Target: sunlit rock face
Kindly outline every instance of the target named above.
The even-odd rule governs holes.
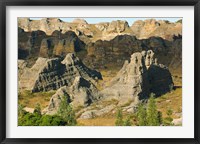
[[[24,69],[21,75],[20,74],[19,84],[19,88],[22,89],[30,90],[33,92],[45,91],[54,90],[58,89],[63,86],[69,86],[73,84],[74,80],[77,76],[80,76],[88,80],[93,81],[96,79],[100,79],[102,78],[100,73],[94,70],[92,70],[86,67],[81,61],[81,60],[72,53],[68,53],[70,54],[67,54],[63,61],[59,58],[54,58],[50,59],[44,58],[38,58],[35,64],[30,68],[22,68]]]
[[[109,99],[117,99],[121,102],[125,103],[129,101],[133,101],[137,104],[140,100],[143,100],[148,98],[150,93],[154,93],[158,96],[169,91],[171,86],[173,87],[173,83],[171,75],[168,69],[168,68],[161,64],[158,64],[157,59],[154,58],[154,54],[153,51],[149,50],[150,51],[142,51],[140,54],[139,52],[132,54],[130,61],[130,62],[126,61],[124,64],[123,68],[119,71],[116,77],[111,81],[111,85],[102,91],[101,90],[101,94],[104,98]]]

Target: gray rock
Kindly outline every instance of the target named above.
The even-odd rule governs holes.
[[[101,116],[108,113],[112,111],[116,106],[112,105],[108,105],[110,106],[106,106],[105,108],[98,110],[90,110],[86,111],[83,113],[81,115],[79,119],[88,119],[93,118],[97,116]]]
[[[158,96],[167,92],[170,91],[170,87],[173,86],[173,83],[171,75],[168,69],[164,66],[155,64],[155,60],[153,51],[149,50],[150,51],[144,51],[140,53],[139,52],[135,53],[131,56],[131,58],[130,62],[126,61],[125,61],[124,65],[115,78],[112,79],[111,84],[110,86],[100,92],[103,98],[108,99],[117,99],[121,103],[125,103],[131,101],[136,104],[140,101],[146,99],[148,99],[150,93],[154,93]]]
[[[98,92],[95,86],[90,82],[86,80],[79,76],[77,76],[71,86],[66,86],[62,87],[56,91],[56,92],[51,98],[48,106],[45,110],[45,113],[48,114],[56,114],[59,108],[63,96],[67,97],[68,102],[75,108],[80,106],[84,107],[88,106],[95,101],[96,101],[99,99],[98,94]]]
[[[100,73],[94,70],[92,70],[86,67],[75,55],[70,53],[66,55],[65,59],[62,62],[60,58],[47,59],[45,58],[38,58],[35,64],[30,68],[26,68],[22,74],[21,75],[19,81],[19,88],[22,89],[30,90],[33,92],[46,91],[59,89],[61,87],[67,85],[67,86],[71,86],[77,76],[80,76],[87,80],[91,81],[95,81],[95,78],[100,79],[102,78]]]
[[[83,113],[80,117],[80,119],[89,119],[94,118],[94,110],[90,110],[92,111],[87,111]]]

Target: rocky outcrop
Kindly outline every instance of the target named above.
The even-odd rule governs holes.
[[[39,56],[49,58],[57,56],[64,56],[68,53],[74,52],[78,53],[80,52],[81,59],[91,68],[103,68],[110,67],[110,65],[120,68],[126,59],[127,61],[133,52],[140,52],[144,50],[153,50],[156,56],[161,63],[173,69],[178,69],[178,73],[181,73],[182,60],[182,49],[182,23],[180,22],[172,23],[168,21],[157,21],[154,19],[150,19],[142,21],[137,21],[130,27],[126,21],[119,20],[110,22],[106,22],[95,24],[88,24],[84,19],[76,19],[72,22],[65,22],[55,18],[47,18],[40,20],[33,20],[20,18],[18,19],[19,25],[19,41],[18,46],[20,59],[27,59],[34,60],[34,58]],[[41,25],[42,28],[38,28],[33,25],[38,25],[39,22],[46,23]],[[40,30],[38,31],[32,31],[34,30]],[[112,63],[116,61],[118,63]]]
[[[75,108],[82,107],[86,107],[77,113],[80,119],[85,119],[92,118],[106,114],[110,112],[118,106],[126,104],[127,106],[123,107],[123,111],[133,113],[136,111],[136,107],[138,103],[145,101],[149,98],[150,93],[153,93],[157,96],[161,95],[170,91],[173,87],[173,83],[171,75],[167,67],[161,64],[158,64],[158,62],[154,55],[153,51],[149,50],[150,51],[145,51],[133,53],[130,60],[125,62],[122,68],[115,77],[111,80],[110,85],[101,91],[98,91],[97,89],[90,79],[89,74],[81,73],[83,71],[87,72],[88,70],[79,71],[79,75],[71,75],[71,80],[67,79],[72,84],[66,83],[60,87],[52,97],[47,108],[42,112],[45,114],[50,114],[48,115],[56,114],[59,108],[60,103],[64,96],[67,97],[67,102],[71,104]],[[79,59],[72,54],[70,56],[69,53],[61,63],[66,66],[76,66],[80,62]],[[118,102],[115,104],[111,103],[105,106],[102,106],[103,103],[107,101],[114,101],[114,100]],[[75,72],[75,70],[72,71]]]
[[[89,110],[82,113],[79,119],[90,119],[96,117],[101,116],[108,113],[117,107],[114,105],[110,105],[108,106],[107,106],[99,110]]]
[[[41,31],[25,32],[24,31],[20,29],[18,35],[19,39],[18,48],[19,52],[18,55],[19,59],[25,59],[31,57],[38,57],[38,56],[47,58],[51,58],[57,56],[64,56],[69,53],[76,52],[80,51],[85,49],[85,45],[84,42],[82,42],[74,32],[70,31],[67,32],[63,34],[59,31],[54,31],[52,35],[53,36],[48,36],[43,32]]]
[[[35,31],[39,30],[43,31],[48,35],[52,35],[53,32],[57,30],[58,31],[62,32],[63,34],[68,31],[74,31],[77,35],[81,37],[85,40],[87,41],[89,40],[95,42],[93,41],[100,40],[110,40],[117,36],[118,35],[122,35],[126,34],[130,35],[134,35],[139,39],[146,39],[153,36],[160,37],[164,39],[172,41],[174,35],[179,36],[177,35],[182,35],[182,22],[172,23],[168,21],[161,20],[157,21],[154,19],[148,19],[143,21],[141,20],[134,22],[130,28],[128,24],[126,21],[118,20],[110,22],[105,22],[94,24],[89,24],[83,19],[75,19],[71,22],[65,22],[57,18],[44,18],[40,20],[31,20],[28,18],[19,18],[18,21],[19,27],[23,29],[27,32]]]
[[[86,80],[80,76],[76,76],[73,83],[71,86],[66,86],[62,87],[59,89],[57,91],[51,98],[48,107],[42,112],[44,113],[52,115],[52,114],[56,114],[59,108],[61,102],[63,98],[63,96],[67,97],[68,103],[69,103],[75,108],[81,106],[85,107],[90,105],[93,102],[98,100],[99,99],[98,94],[98,92],[95,86],[90,82]]]
[[[155,52],[155,56],[158,60],[161,63],[171,68],[175,69],[179,68],[180,74],[181,72],[182,58],[181,53],[182,55],[182,39],[180,38],[173,41],[168,41],[163,39],[159,37],[152,37],[148,39],[144,39],[140,40],[135,37],[135,36],[126,35],[120,36],[118,36],[113,39],[109,41],[104,41],[100,40],[95,42],[96,43],[91,43],[87,44],[87,55],[85,59],[84,58],[84,63],[91,67],[92,68],[103,68],[111,66],[111,65],[119,68],[122,67],[125,60],[128,60],[132,53],[137,52],[141,52],[144,50],[152,50]]]
[[[27,64],[25,60],[18,60],[18,79],[20,79],[20,78],[27,66]]]
[[[41,43],[44,38],[46,38],[46,34],[42,31],[38,31],[26,32],[19,28],[18,35],[18,58],[20,59],[24,59],[28,57],[30,54],[33,57],[38,56],[38,54],[40,50]]]
[[[54,90],[66,85],[69,86],[73,84],[74,79],[78,76],[80,76],[90,81],[95,81],[93,80],[101,79],[101,75],[98,71],[92,70],[86,67],[74,54],[71,53],[66,55],[65,59],[62,62],[60,58],[47,59],[45,58],[38,58],[35,64],[30,68],[26,68],[22,74],[19,80],[19,88],[22,89],[30,90],[33,92],[45,91]]]
[[[149,50],[148,52],[144,51],[140,53],[138,52],[134,53],[131,57],[131,58],[130,62],[126,61],[123,67],[118,73],[116,77],[112,80],[110,86],[102,91],[101,90],[101,95],[106,99],[113,99],[113,98],[118,100],[122,103],[126,103],[130,101],[134,102],[136,104],[140,101],[148,98],[150,93],[154,93],[158,96],[169,91],[171,86],[173,87],[173,83],[171,75],[169,71],[165,66],[161,65],[159,65],[157,61],[154,57],[154,55],[153,51]]]
[[[65,38],[58,40],[58,43],[55,44],[54,49],[54,55],[61,56],[66,55],[68,53],[72,53],[80,51],[82,48],[83,50],[85,45],[84,44],[77,36],[74,32],[68,31],[70,32],[66,32],[65,34]]]
[[[132,30],[134,34],[139,39],[146,39],[153,36],[159,37],[163,37],[161,38],[166,39],[172,41],[174,35],[179,36],[177,35],[182,35],[182,23],[172,23],[168,21],[161,20],[157,21],[154,19],[149,19],[142,21],[143,20],[136,21],[131,27]]]

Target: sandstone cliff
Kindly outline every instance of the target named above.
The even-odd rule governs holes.
[[[87,50],[87,55],[83,60],[85,64],[93,68],[100,68],[102,69],[111,67],[109,66],[116,67],[121,67],[126,59],[127,61],[133,52],[141,52],[144,50],[153,50],[155,54],[155,57],[158,58],[159,62],[173,69],[175,69],[181,73],[182,60],[182,38],[177,38],[176,40],[172,41],[165,40],[159,37],[151,37],[147,39],[143,39],[139,40],[134,36],[126,35],[122,35],[124,36],[117,36],[113,39],[109,41],[105,41],[99,40],[94,43],[90,43],[86,46]]]
[[[57,30],[62,32],[63,33],[67,32],[68,31],[73,31],[80,37],[86,41],[93,41],[93,42],[100,39],[103,40],[109,40],[114,38],[115,36],[120,35],[128,34],[129,35],[134,35],[139,39],[145,39],[154,36],[162,37],[163,39],[172,40],[174,35],[182,35],[182,23],[171,23],[168,21],[157,21],[154,19],[149,19],[142,21],[135,21],[130,28],[126,21],[116,20],[118,21],[113,21],[109,23],[108,22],[102,23],[93,24],[89,24],[83,19],[76,19],[72,22],[65,22],[57,18],[44,18],[40,20],[31,20],[28,18],[20,18],[18,19],[19,27],[23,29],[27,32],[35,31],[39,30],[43,31],[48,35],[52,35],[53,32]]]

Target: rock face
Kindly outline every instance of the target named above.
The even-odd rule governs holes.
[[[19,88],[21,89],[25,89],[30,90],[33,92],[45,91],[54,90],[66,85],[68,86],[72,85],[75,78],[75,77],[80,76],[88,80],[93,81],[95,80],[93,79],[100,79],[102,78],[100,73],[94,70],[92,70],[86,67],[74,54],[71,53],[66,55],[65,59],[62,62],[60,58],[47,59],[45,58],[38,58],[38,59],[34,65],[30,68],[26,68],[22,74],[19,80]]]
[[[125,60],[128,60],[132,53],[136,52],[140,52],[148,50],[153,50],[155,53],[155,57],[158,58],[159,62],[171,68],[181,71],[182,60],[182,39],[178,38],[173,41],[168,41],[163,39],[159,37],[152,37],[148,39],[144,39],[140,40],[135,37],[136,36],[124,35],[120,35],[109,41],[105,41],[99,40],[94,43],[91,43],[87,44],[87,55],[84,59],[84,63],[91,67],[92,68],[101,68],[108,67],[111,65],[117,67],[122,67]],[[113,63],[113,62],[117,62],[118,63]]]
[[[108,106],[103,108],[99,110],[90,110],[86,111],[81,114],[80,119],[88,119],[103,115],[107,113],[116,108],[114,105],[110,105]]]
[[[46,39],[46,35],[45,32],[41,31],[36,31],[26,32],[19,28],[18,33],[18,58],[20,59],[24,59],[28,56],[31,55],[32,57],[37,56],[38,56],[39,51],[40,51],[41,42],[45,37]]]
[[[18,55],[19,59],[24,59],[29,57],[38,57],[38,56],[42,57],[49,58],[57,56],[64,56],[69,53],[77,52],[85,49],[85,45],[78,37],[74,32],[70,31],[67,32],[63,34],[59,31],[57,31],[53,32],[52,36],[47,36],[44,32],[40,31],[27,32],[21,31],[19,30],[18,36],[19,38],[18,48],[19,52]]]
[[[84,19],[76,19],[72,22],[65,22],[56,18],[47,18],[39,20],[32,20],[25,18],[18,18],[19,28],[19,41],[18,45],[19,53],[19,59],[29,59],[34,60],[33,58],[40,56],[41,57],[50,58],[60,56],[65,56],[66,54],[71,52],[80,53],[81,58],[85,64],[92,68],[103,68],[110,67],[110,65],[120,68],[126,59],[127,61],[133,52],[140,52],[144,50],[153,50],[156,56],[161,63],[173,69],[179,69],[177,73],[181,73],[182,60],[182,25],[181,21],[174,23],[167,21],[157,21],[154,19],[150,19],[142,21],[137,21],[130,27],[127,22],[119,20],[110,22],[104,22],[96,24],[88,24]],[[112,62],[117,61],[117,64]]]
[[[169,91],[170,91],[170,86],[174,87],[173,86],[173,83],[171,75],[169,71],[165,66],[161,65],[158,64],[156,58],[155,60],[153,51],[149,50],[148,52],[144,51],[140,53],[139,52],[135,53],[131,56],[131,58],[130,62],[126,61],[123,67],[119,72],[115,78],[111,81],[111,85],[100,93],[105,99],[116,99],[123,103],[127,102],[132,101],[136,104],[141,100],[146,99],[148,98],[150,93],[153,93],[157,95],[160,95]]]
[[[149,19],[142,21],[143,20],[136,21],[131,27],[132,30],[134,34],[139,39],[146,39],[153,36],[160,37],[164,38],[162,39],[173,40],[173,35],[179,36],[177,35],[182,35],[182,23],[176,22],[178,23],[170,23],[169,21],[165,21],[161,20],[157,21],[154,19]]]
[[[64,95],[65,96],[66,96],[69,103],[71,103],[75,108],[81,106],[85,107],[90,105],[93,102],[98,100],[99,99],[98,94],[98,92],[95,86],[90,82],[86,80],[80,76],[76,76],[73,83],[71,86],[66,86],[62,87],[59,89],[57,91],[51,98],[48,106],[45,110],[44,113],[49,114],[56,114],[59,108],[60,103]]]
[[[77,52],[84,48],[84,43],[78,38],[74,32],[68,31],[70,32],[66,32],[65,34],[65,38],[64,38],[60,40],[57,41],[59,42],[55,44],[54,49],[54,55],[60,56],[67,55],[65,54],[70,53]]]
[[[111,23],[105,22],[94,24],[89,24],[83,19],[75,19],[71,22],[65,22],[57,18],[44,18],[40,20],[31,20],[28,18],[19,18],[18,21],[19,27],[23,29],[27,32],[35,31],[39,30],[43,31],[48,35],[52,35],[53,32],[57,30],[57,31],[61,31],[63,34],[68,31],[73,31],[79,36],[85,36],[86,39],[89,39],[94,42],[94,41],[99,40],[110,40],[117,36],[118,35],[123,35],[125,34],[134,35],[139,39],[146,39],[153,36],[157,36],[167,40],[173,40],[173,36],[176,35],[182,35],[182,24],[181,22],[171,23],[169,21],[165,21],[161,20],[157,21],[154,19],[148,19],[143,21],[141,20],[134,22],[130,28],[128,24],[126,21],[118,20],[110,22]]]

